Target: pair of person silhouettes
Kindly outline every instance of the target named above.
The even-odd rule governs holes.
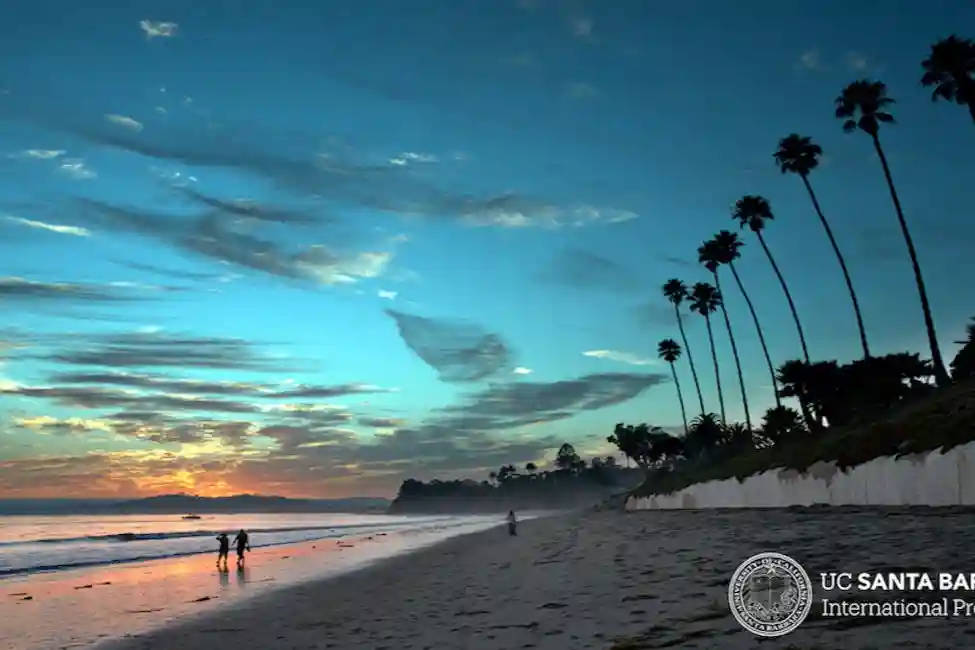
[[[245,550],[250,552],[249,538],[247,533],[242,528],[237,534],[233,541],[236,547],[237,555],[237,567],[242,567],[244,563],[244,556]],[[224,568],[227,568],[227,564],[229,552],[230,541],[226,533],[221,533],[217,538],[219,546],[217,565],[219,569],[222,559]]]

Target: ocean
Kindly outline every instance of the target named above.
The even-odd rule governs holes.
[[[439,532],[448,537],[453,529],[465,528],[487,518],[481,517],[421,516],[327,513],[201,514],[199,519],[185,519],[179,514],[15,515],[0,515],[0,578],[21,574],[217,552],[217,534],[224,531],[232,538],[240,528],[248,532],[252,549],[319,539],[386,535],[393,532]]]

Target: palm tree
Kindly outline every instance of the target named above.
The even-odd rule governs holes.
[[[705,318],[714,368],[722,422],[725,423],[725,410],[721,386],[719,369],[710,320],[710,315],[716,311],[721,302],[721,297],[716,288],[706,283],[695,283],[690,294],[691,300],[690,308]]]
[[[892,123],[894,119],[891,114],[883,110],[895,101],[886,95],[886,87],[884,83],[861,80],[852,83],[846,87],[835,101],[837,107],[835,113],[838,118],[845,119],[843,126],[844,132],[851,132],[859,128],[871,136],[877,154],[880,159],[905,242],[911,259],[927,332],[936,382],[940,387],[949,384],[950,380],[944,365],[938,343],[931,311],[916,252],[892,179],[889,167],[878,136],[880,122]],[[860,119],[854,119],[858,114]]]
[[[764,239],[762,232],[766,221],[774,218],[767,200],[761,196],[747,195],[735,203],[732,217],[739,221],[741,227],[743,228],[747,225],[757,236],[786,296],[798,333],[804,357],[808,363],[809,355],[802,327],[792,298],[785,281]]]
[[[673,379],[675,383],[681,410],[685,436],[686,436],[688,428],[685,407],[679,382],[674,363],[681,356],[681,349],[679,344],[675,341],[671,339],[664,339],[659,342],[658,347],[658,356],[670,364]]]
[[[720,301],[720,306],[728,334],[738,375],[741,394],[747,426],[751,429],[750,415],[739,355],[726,307],[723,301]],[[721,293],[719,277],[716,271],[719,265],[716,248],[713,241],[703,243],[698,249],[699,260],[712,274],[717,292]]]
[[[772,363],[762,329],[752,302],[746,291],[734,265],[734,260],[740,257],[739,250],[744,244],[735,233],[726,230],[722,230],[714,236],[712,245],[719,264],[727,265],[731,271],[738,287],[747,305],[753,320],[768,368],[777,406],[780,402],[774,367]]]
[[[930,57],[921,63],[925,71],[920,83],[925,86],[935,86],[932,96],[932,102],[941,97],[949,102],[953,100],[958,104],[967,104],[971,117],[975,122],[975,42],[952,35],[932,45]]]
[[[792,172],[800,176],[806,188],[840,265],[852,302],[859,331],[864,358],[870,358],[870,353],[859,304],[845,260],[841,253],[830,226],[821,209],[808,177],[809,173],[818,166],[818,160],[822,153],[822,149],[808,138],[793,133],[779,141],[778,150],[774,153],[774,157],[782,173]]]
[[[784,363],[778,370],[778,379],[783,388],[779,391],[782,397],[793,397],[797,399],[804,419],[808,427],[813,430],[819,430],[821,426],[819,420],[813,416],[809,398],[810,380],[810,364],[797,360],[791,360]]]
[[[703,415],[705,411],[701,389],[685,331],[683,325],[679,307],[685,299],[689,298],[688,289],[684,283],[678,279],[672,278],[665,283],[662,288],[663,293],[667,300],[673,304],[676,318],[694,383],[699,401],[700,411]]]

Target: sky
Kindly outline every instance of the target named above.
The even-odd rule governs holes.
[[[709,280],[696,259],[696,246],[720,229],[738,230],[730,208],[744,194],[767,196],[776,217],[764,235],[795,297],[813,358],[848,361],[860,355],[858,335],[840,270],[798,176],[780,174],[771,157],[779,138],[796,131],[820,143],[825,157],[811,179],[850,267],[874,353],[928,350],[910,263],[869,136],[842,133],[832,102],[846,84],[860,78],[883,80],[896,103],[880,134],[919,254],[944,355],[950,361],[975,306],[966,278],[974,277],[975,130],[964,108],[933,101],[918,81],[931,43],[975,21],[975,7],[959,2],[809,3],[473,1],[264,2],[260,1],[84,3],[16,2],[18,16],[0,27],[0,497],[134,497],[179,491],[214,496],[245,492],[302,497],[393,496],[403,478],[483,478],[503,463],[548,465],[564,440],[586,457],[612,453],[605,440],[617,422],[647,422],[678,433],[683,425],[669,366],[655,358],[657,341],[678,335],[673,311],[659,291],[666,279]],[[783,294],[753,234],[745,231],[739,271],[755,303],[775,364],[800,356],[798,340]],[[732,286],[725,286],[754,421],[775,401],[746,305]],[[685,312],[684,319],[708,411],[719,411],[703,318]],[[716,320],[715,335],[729,420],[744,417],[727,335]],[[697,403],[685,358],[676,368],[691,417]]]

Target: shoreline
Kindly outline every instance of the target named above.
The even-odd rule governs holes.
[[[330,537],[257,547],[248,555],[244,570],[237,570],[231,557],[228,571],[217,571],[215,551],[184,556],[6,576],[0,583],[0,649],[88,647],[101,642],[114,640],[211,615],[219,616],[244,603],[309,582],[331,579],[394,557],[406,556],[451,537],[499,525],[502,521],[479,519],[444,523],[398,531],[366,532],[343,538]]]

